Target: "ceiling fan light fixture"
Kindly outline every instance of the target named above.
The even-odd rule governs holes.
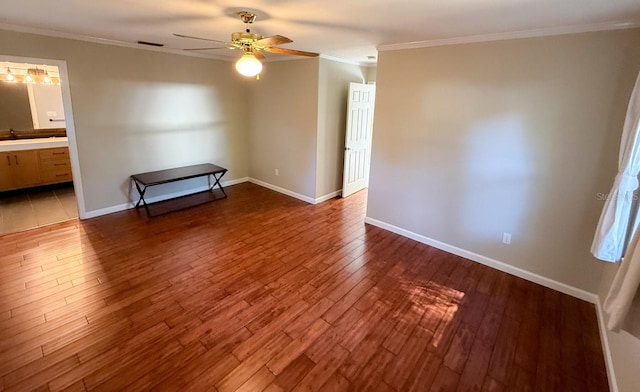
[[[249,52],[246,52],[236,61],[235,66],[236,70],[241,74],[248,77],[252,77],[258,75],[262,70],[262,63],[257,59],[253,53]]]

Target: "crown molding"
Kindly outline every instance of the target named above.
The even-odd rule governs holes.
[[[23,33],[40,35],[50,37],[74,40],[100,44],[157,52],[186,56],[204,58],[230,62],[235,61],[236,59],[223,56],[219,56],[208,54],[161,47],[156,47],[129,42],[78,34],[45,29],[21,26],[3,23],[0,22],[0,30],[4,30]]]
[[[628,29],[640,27],[640,20],[633,20],[629,21],[623,21],[583,25],[579,25],[540,29],[478,35],[420,41],[392,44],[384,44],[377,47],[377,51],[388,51],[431,47],[472,43],[528,38],[583,33],[614,30]]]
[[[356,61],[330,55],[320,54],[319,58],[331,61],[359,66],[370,67],[375,67],[377,64],[374,62]]]

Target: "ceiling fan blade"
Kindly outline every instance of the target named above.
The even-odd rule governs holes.
[[[271,53],[284,54],[303,56],[311,57],[315,57],[319,56],[319,54],[314,52],[309,52],[291,49],[280,48],[274,47],[268,47],[270,48],[265,48],[264,50]]]
[[[229,42],[216,40],[212,39],[198,37],[185,35],[179,34],[174,33],[173,35],[177,37],[184,38],[195,39],[208,41],[212,42],[216,42],[226,44],[230,44]]]
[[[201,48],[186,48],[182,50],[189,51],[193,51],[208,50],[227,49],[233,49],[235,48],[223,47],[205,47]]]
[[[252,52],[256,58],[260,60],[264,60],[265,58],[264,54],[259,51],[256,50]]]
[[[278,35],[274,35],[274,36],[267,37],[256,41],[253,43],[255,46],[264,47],[269,47],[284,44],[293,42],[292,40],[286,37]]]

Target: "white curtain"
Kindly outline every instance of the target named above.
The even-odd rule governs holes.
[[[607,326],[609,330],[618,330],[622,327],[637,291],[640,284],[640,248],[638,248],[638,242],[640,233],[636,232],[633,237],[623,261],[620,266],[617,272],[604,303],[603,309],[609,316],[609,318]]]
[[[591,249],[594,256],[604,261],[615,262],[620,261],[624,249],[634,192],[638,187],[638,175],[640,168],[639,124],[640,114],[640,74],[639,74],[628,108],[621,143],[619,156],[618,173],[615,178],[612,189],[608,195],[600,218]]]
[[[640,74],[639,74],[629,103],[623,131],[619,160],[619,171],[614,181],[613,187],[605,204],[591,249],[594,256],[602,260],[614,262],[621,259],[624,248],[630,218],[634,192],[638,187],[638,174],[640,170],[640,148],[639,144],[640,130]],[[604,304],[604,311],[610,316],[607,327],[611,330],[618,330],[622,325],[640,284],[640,249],[638,245],[640,238],[640,233],[636,230],[633,234],[624,255],[624,259],[617,272]]]

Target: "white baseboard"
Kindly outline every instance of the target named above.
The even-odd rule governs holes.
[[[86,219],[92,218],[108,214],[124,211],[135,207],[135,202],[129,202],[96,210],[87,211],[84,217]],[[152,197],[145,200],[150,203],[166,200],[199,192],[205,191],[209,188],[206,186],[199,187],[178,192]],[[223,187],[229,186],[249,181],[248,177],[241,178],[227,181],[221,183]]]
[[[86,211],[82,219],[87,219],[94,218],[100,216],[109,214],[123,211],[133,207],[133,203],[125,203],[100,209],[88,211]]]
[[[289,196],[306,202],[310,204],[317,204],[325,201],[335,197],[341,194],[341,190],[336,191],[320,197],[318,198],[314,198],[294,192],[284,188],[250,177],[248,181],[255,184]]]
[[[225,187],[234,185],[242,183],[247,182],[249,181],[249,177],[245,177],[241,178],[222,182],[222,186]]]
[[[610,390],[612,392],[619,392],[614,369],[612,355],[610,348],[608,334],[604,312],[599,296],[596,296],[596,300],[595,304],[598,322],[602,348],[605,359],[606,368],[607,372]]]
[[[272,190],[286,195],[306,202],[311,204],[315,204],[315,199],[305,195],[300,194],[278,186],[250,177],[249,182],[253,183]]]
[[[341,195],[342,191],[342,189],[335,191],[328,194],[315,199],[315,203],[313,204],[318,204],[336,197],[336,196]]]
[[[572,296],[595,304],[599,298],[595,294],[537,274],[485,256],[432,239],[427,237],[373,218],[366,217],[364,222],[373,225],[428,245],[471,260],[524,279]]]

